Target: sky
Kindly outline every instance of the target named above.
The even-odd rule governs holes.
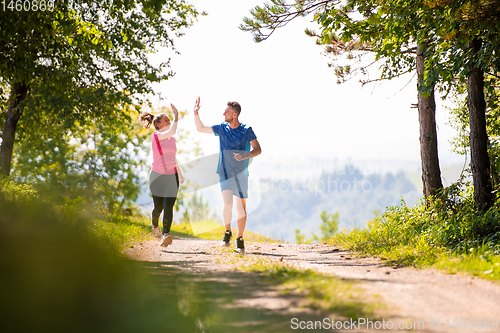
[[[197,96],[201,98],[200,118],[206,126],[223,122],[222,114],[228,101],[238,101],[242,106],[240,121],[252,127],[264,152],[258,158],[261,163],[276,164],[301,163],[306,160],[321,160],[360,161],[381,160],[418,163],[420,158],[417,109],[410,106],[417,102],[416,81],[409,76],[393,81],[362,86],[356,78],[339,86],[333,70],[327,66],[329,59],[321,54],[322,48],[314,43],[316,39],[306,36],[303,29],[315,27],[311,17],[299,19],[278,30],[266,41],[255,44],[251,33],[242,31],[238,28],[253,7],[263,4],[264,0],[190,0],[199,11],[206,11],[208,15],[200,18],[193,26],[185,30],[185,35],[176,40],[175,46],[181,55],[176,55],[170,50],[164,49],[154,56],[155,61],[170,59],[172,70],[176,73],[174,77],[154,87],[155,91],[164,98],[163,105],[173,104],[179,109],[191,111],[189,115],[179,123],[179,127],[189,130],[193,139],[200,140],[205,155],[218,153],[218,140],[195,130],[192,110]],[[437,121],[440,162],[444,165],[463,162],[464,158],[451,153],[449,142],[456,133],[448,124],[448,113],[438,99]]]

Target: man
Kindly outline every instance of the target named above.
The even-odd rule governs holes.
[[[238,234],[236,241],[237,251],[244,254],[244,245],[243,234],[246,223],[246,200],[248,197],[248,159],[255,157],[261,153],[261,147],[251,127],[247,127],[238,120],[241,113],[241,107],[239,103],[235,102],[228,102],[224,112],[225,122],[219,125],[205,126],[201,121],[198,112],[200,108],[200,97],[197,98],[194,110],[196,127],[199,132],[206,133],[213,133],[219,137],[220,147],[219,163],[217,169],[219,177],[224,206],[223,209],[223,219],[226,229],[221,244],[224,246],[229,246],[232,236],[231,227],[233,200],[233,196],[235,196],[237,214]],[[252,149],[250,152],[250,145]]]

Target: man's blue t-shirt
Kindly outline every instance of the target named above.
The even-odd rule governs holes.
[[[212,129],[215,135],[219,136],[220,144],[220,152],[217,172],[221,178],[226,179],[230,178],[244,172],[244,176],[248,178],[248,159],[241,161],[236,160],[233,153],[238,153],[243,154],[250,151],[250,141],[251,141],[257,138],[251,127],[248,127],[244,124],[240,124],[236,129],[232,129],[227,122],[217,125],[213,125]]]

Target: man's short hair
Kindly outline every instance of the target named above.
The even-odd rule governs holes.
[[[234,101],[232,102],[228,102],[227,105],[233,108],[233,109],[237,114],[238,112],[238,116],[241,112],[241,107],[239,103]]]

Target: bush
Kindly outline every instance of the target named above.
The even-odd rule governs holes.
[[[368,229],[355,229],[348,233],[343,233],[333,236],[329,241],[354,250],[380,256],[401,264],[420,265],[427,265],[435,263],[440,256],[470,254],[477,248],[490,249],[494,255],[500,254],[500,199],[487,213],[482,213],[475,209],[471,186],[464,184],[455,184],[436,196],[411,208],[402,200],[399,206],[388,207],[385,212],[368,223]]]

